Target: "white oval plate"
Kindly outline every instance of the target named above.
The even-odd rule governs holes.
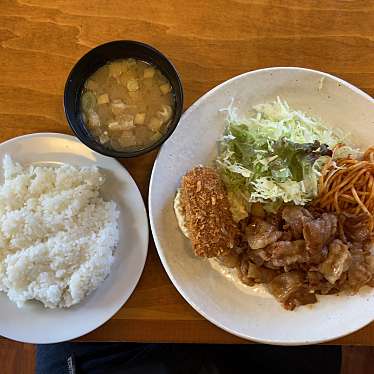
[[[119,245],[115,253],[115,260],[112,266],[110,274],[100,286],[82,302],[68,309],[45,309],[40,303],[30,302],[20,309],[8,299],[4,293],[0,292],[0,335],[18,341],[37,344],[61,342],[79,337],[97,328],[111,318],[121,307],[131,295],[141,275],[146,259],[148,247],[148,224],[146,212],[142,198],[135,182],[123,166],[116,160],[94,152],[81,143],[75,137],[56,133],[36,133],[15,138],[0,144],[0,161],[5,154],[10,154],[14,160],[25,165],[33,163],[66,163],[76,166],[98,166],[106,177],[106,181],[102,188],[104,200],[112,200],[116,202],[120,211],[119,225],[120,231]]]
[[[151,181],[149,199],[149,210],[151,227],[160,258],[172,282],[189,304],[212,323],[231,333],[244,338],[260,342],[286,345],[309,344],[331,340],[348,334],[366,325],[374,319],[374,289],[366,290],[354,297],[338,296],[322,296],[316,305],[300,307],[292,312],[286,311],[269,295],[251,290],[244,292],[218,272],[212,269],[208,262],[193,256],[189,242],[179,231],[173,210],[173,199],[181,178],[187,170],[198,164],[210,164],[216,153],[216,141],[222,134],[224,123],[224,114],[218,111],[229,105],[232,98],[242,113],[250,109],[254,105],[274,100],[279,96],[287,101],[293,107],[319,117],[328,124],[352,132],[359,144],[364,147],[374,143],[374,100],[359,89],[344,81],[328,74],[301,68],[269,68],[243,74],[227,81],[207,93],[186,111],[173,135],[163,146],[154,165]]]

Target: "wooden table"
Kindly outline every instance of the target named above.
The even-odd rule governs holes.
[[[370,0],[354,1],[301,0],[173,1],[159,0],[119,1],[0,0],[0,141],[24,134],[36,132],[57,132],[70,133],[63,111],[62,98],[66,77],[77,59],[94,46],[114,39],[128,39],[141,40],[154,46],[169,56],[181,74],[185,91],[185,108],[207,91],[226,79],[250,70],[272,66],[302,66],[325,71],[346,79],[370,94],[374,95],[374,2]],[[205,320],[184,301],[169,280],[161,265],[152,240],[146,265],[140,283],[126,305],[107,324],[79,340],[92,341],[201,342],[239,343],[244,341],[217,328]],[[150,174],[156,151],[151,154],[123,162],[136,181],[146,202]],[[334,342],[341,344],[359,344],[374,345],[374,323],[357,332]]]

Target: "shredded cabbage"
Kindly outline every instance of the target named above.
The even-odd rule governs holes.
[[[333,130],[325,126],[319,119],[310,117],[300,111],[291,109],[286,102],[278,98],[275,102],[255,106],[253,115],[245,118],[239,118],[236,108],[231,105],[227,109],[227,124],[223,135],[219,142],[219,154],[216,161],[222,178],[230,194],[230,200],[234,201],[233,208],[233,214],[243,218],[243,208],[237,201],[241,201],[245,204],[256,202],[269,203],[268,209],[276,209],[281,202],[292,202],[298,205],[303,205],[312,200],[317,194],[317,183],[320,170],[331,155],[331,151],[336,144],[342,142],[342,137],[339,131]]]

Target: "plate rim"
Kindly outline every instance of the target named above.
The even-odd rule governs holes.
[[[119,165],[127,176],[133,182],[142,206],[141,213],[144,219],[145,225],[143,229],[144,230],[145,248],[145,254],[137,276],[135,277],[135,281],[132,287],[128,288],[129,294],[127,298],[122,301],[118,307],[113,309],[108,318],[105,317],[104,320],[93,328],[88,328],[83,330],[78,334],[70,334],[70,337],[59,339],[21,339],[10,336],[10,334],[3,334],[0,330],[0,336],[18,342],[30,344],[52,344],[65,342],[80,338],[94,331],[102,326],[110,320],[127,302],[134,292],[138,284],[143,273],[147,258],[148,259],[150,230],[147,212],[144,200],[141,194],[138,186],[132,176],[125,167],[115,158],[103,155],[92,150],[86,146],[75,136],[67,134],[55,132],[35,132],[14,137],[0,143],[0,149],[5,145],[18,142],[16,141],[37,137],[41,137],[45,138],[52,137],[73,141],[82,146],[88,149],[96,155],[103,158],[110,159]]]
[[[163,145],[158,153],[153,166],[149,185],[148,202],[148,206],[150,226],[153,238],[158,255],[167,274],[174,286],[183,298],[190,306],[207,320],[226,332],[243,339],[265,344],[288,346],[310,345],[322,343],[341,338],[361,329],[368,325],[374,321],[374,312],[372,319],[358,328],[354,327],[342,333],[331,336],[327,338],[306,340],[285,341],[272,339],[272,340],[257,338],[233,329],[228,328],[214,318],[209,316],[197,305],[189,299],[182,288],[174,277],[171,269],[168,264],[158,237],[154,220],[152,197],[154,175],[161,154],[166,145]],[[182,115],[181,120],[188,114],[193,111],[199,106],[201,102],[223,87],[235,80],[262,72],[268,72],[282,70],[292,70],[316,73],[322,77],[327,77],[342,84],[353,91],[366,99],[370,102],[374,103],[374,98],[359,88],[348,82],[334,75],[318,70],[300,67],[284,66],[278,67],[270,67],[253,70],[235,76],[219,84],[208,91],[198,98]]]

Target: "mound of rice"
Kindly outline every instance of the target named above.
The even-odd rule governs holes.
[[[7,293],[8,297],[21,308],[27,300],[35,299],[41,301],[47,308],[68,307],[78,303],[98,286],[109,274],[115,248],[118,243],[118,222],[119,213],[114,202],[105,202],[100,196],[100,187],[105,182],[97,167],[87,167],[79,168],[68,165],[54,166],[30,166],[26,168],[15,162],[8,155],[3,158],[4,183],[0,186],[0,290]]]

